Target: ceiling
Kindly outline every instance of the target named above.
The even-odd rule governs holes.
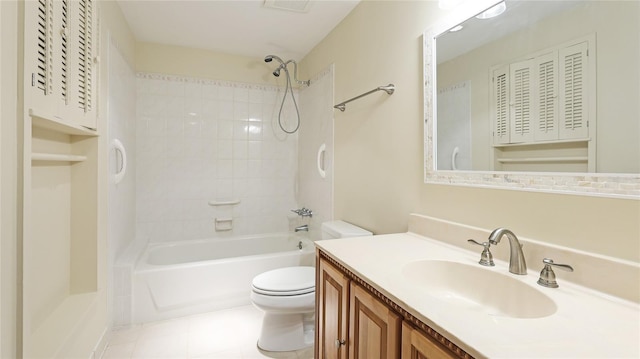
[[[172,1],[140,0],[117,0],[137,41],[182,46],[216,51],[231,54],[260,57],[271,53],[285,59],[301,60],[308,53],[358,4],[360,0],[310,0],[307,13],[265,7],[265,0],[176,0]],[[267,0],[282,5],[298,5],[308,0]]]
[[[503,14],[494,18],[482,20],[473,17],[463,22],[464,28],[457,32],[446,32],[437,37],[437,63],[443,63],[469,51],[496,40],[516,31],[533,26],[538,22],[550,16],[557,16],[562,12],[586,4],[588,0],[539,1],[505,0],[506,10]]]

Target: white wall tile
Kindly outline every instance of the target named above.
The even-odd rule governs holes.
[[[202,116],[204,116],[217,117],[219,113],[219,105],[217,100],[213,99],[211,99],[203,98],[201,104],[201,112]]]
[[[207,99],[216,99],[218,98],[218,94],[219,88],[217,85],[213,84],[203,84],[201,88],[201,92],[202,98]]]
[[[234,121],[228,120],[219,120],[217,124],[218,134],[218,139],[224,140],[222,139],[230,140],[233,138],[234,128]]]
[[[287,231],[289,210],[295,207],[294,187],[297,162],[291,159],[297,157],[297,135],[286,135],[275,124],[269,122],[279,107],[275,102],[278,89],[266,86],[174,77],[170,76],[142,74],[137,83],[137,93],[142,94],[137,109],[138,160],[141,164],[137,177],[137,200],[140,204],[137,215],[138,235],[154,241],[165,241],[279,231]],[[229,232],[215,232],[213,219],[217,218],[234,218],[234,230]],[[210,207],[207,203],[211,200],[237,199],[242,200],[239,206]]]

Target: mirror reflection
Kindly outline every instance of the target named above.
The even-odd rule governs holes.
[[[512,1],[506,0],[502,14],[489,18],[474,17],[436,37],[436,99],[437,143],[436,170],[556,172],[640,173],[640,1]]]

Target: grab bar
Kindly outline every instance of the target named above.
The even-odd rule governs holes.
[[[219,206],[232,205],[236,205],[240,203],[240,200],[238,199],[234,200],[224,201],[210,201],[207,203],[211,206]]]
[[[386,86],[381,86],[355,97],[340,103],[334,106],[334,108],[338,109],[343,112],[345,111],[346,107],[345,105],[350,102],[358,99],[378,91],[384,91],[389,95],[393,94],[395,90],[395,86],[392,84],[390,84]]]

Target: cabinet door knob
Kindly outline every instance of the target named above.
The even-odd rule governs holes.
[[[340,346],[345,344],[345,340],[341,340],[337,339],[336,338],[335,343],[336,348],[339,348]]]

